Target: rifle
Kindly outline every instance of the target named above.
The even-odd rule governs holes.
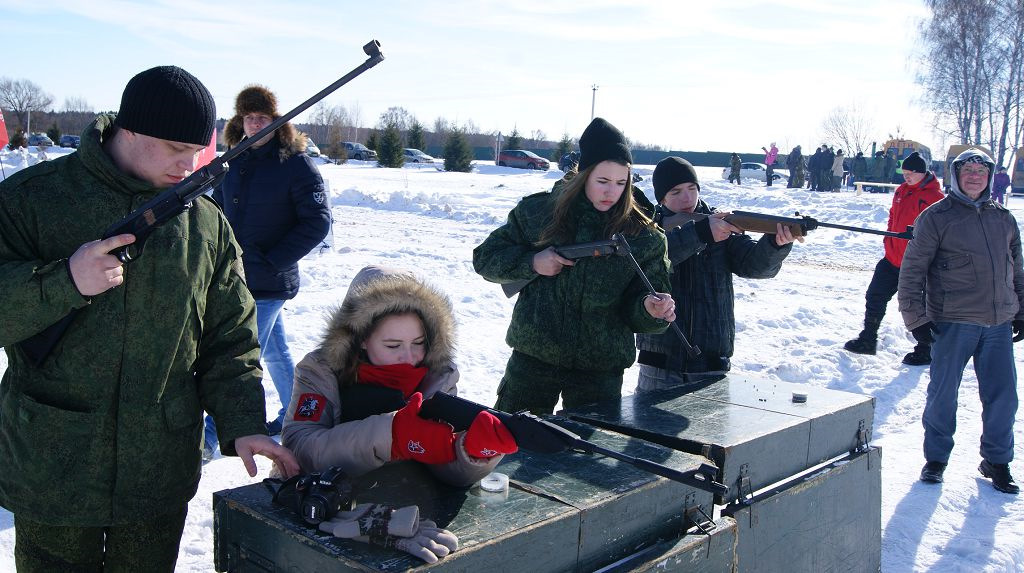
[[[646,276],[642,269],[633,255],[627,241],[621,233],[616,233],[613,238],[620,246],[622,253],[630,258],[635,270],[648,289],[650,295],[661,301],[653,285]],[[669,323],[671,328],[677,336],[688,355],[692,358],[696,358],[701,355],[701,350],[690,343],[681,329],[674,320]]]
[[[913,226],[908,226],[905,232],[884,231],[868,228],[851,226],[822,222],[809,216],[800,216],[799,212],[795,213],[796,217],[786,217],[743,211],[735,211],[723,217],[725,221],[745,231],[749,230],[774,235],[777,231],[776,225],[780,223],[789,228],[794,237],[801,237],[820,227],[832,228],[879,235],[909,240],[913,238]],[[679,213],[663,218],[658,223],[667,231],[691,221],[699,221],[705,219],[709,215],[698,213]]]
[[[191,208],[191,202],[214,187],[227,174],[228,162],[308,108],[384,59],[378,41],[372,40],[362,48],[368,59],[348,73],[250,137],[246,138],[237,145],[173,186],[160,193],[121,220],[110,226],[102,236],[102,240],[120,234],[134,234],[136,242],[110,251],[123,263],[128,264],[141,256],[145,242],[155,229]],[[80,310],[73,309],[66,316],[42,331],[18,343],[24,353],[35,366],[39,366],[56,345]]]
[[[583,439],[578,435],[552,422],[540,418],[528,412],[506,413],[448,394],[437,392],[429,399],[423,402],[420,412],[422,418],[440,420],[452,425],[457,432],[468,429],[479,412],[486,411],[498,418],[509,430],[519,447],[528,451],[547,454],[558,453],[568,450],[574,450],[603,455],[628,463],[640,469],[702,490],[721,495],[728,493],[728,487],[714,480],[718,470],[712,465],[703,462],[699,468],[685,472],[673,469],[649,460],[627,455],[598,445]]]
[[[576,260],[587,257],[594,257],[618,254],[619,244],[613,240],[602,240],[591,242],[567,245],[555,248],[556,253],[565,258],[572,260]],[[519,292],[527,285],[540,276],[529,279],[519,280],[501,285],[506,297],[510,298]]]

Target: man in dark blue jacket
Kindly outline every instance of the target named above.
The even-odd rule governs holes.
[[[330,230],[331,216],[323,181],[317,168],[305,153],[307,137],[287,123],[233,161],[225,179],[214,192],[214,198],[220,203],[242,249],[247,286],[256,301],[258,334],[262,359],[266,365],[282,403],[278,416],[267,423],[269,434],[280,434],[284,412],[290,403],[295,365],[287,346],[282,313],[285,302],[295,297],[299,289],[298,261],[319,244]],[[236,98],[235,115],[225,127],[224,139],[228,148],[236,145],[245,137],[254,135],[280,116],[275,95],[264,86],[252,85],[243,89]],[[211,422],[207,419],[207,455],[212,455],[212,446],[217,443]]]

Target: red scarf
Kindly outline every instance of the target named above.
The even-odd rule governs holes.
[[[428,367],[416,367],[406,363],[381,366],[377,366],[367,363],[361,363],[358,369],[357,377],[358,383],[376,385],[399,390],[406,399],[414,392],[428,372]]]

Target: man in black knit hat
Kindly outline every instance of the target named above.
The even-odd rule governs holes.
[[[199,483],[203,410],[218,419],[225,453],[241,457],[249,474],[256,476],[254,453],[273,458],[286,476],[299,472],[293,455],[267,436],[254,303],[244,283],[239,249],[227,221],[213,202],[201,195],[187,211],[153,231],[143,252],[127,269],[110,251],[135,242],[133,234],[99,237],[114,222],[189,175],[212,136],[216,115],[212,96],[199,80],[181,68],[163,65],[137,74],[126,86],[118,115],[102,114],[83,132],[78,152],[22,170],[0,183],[0,342],[9,360],[0,389],[0,504],[14,514],[17,571],[173,571],[189,503]],[[30,361],[18,344],[75,310],[80,311],[52,352],[38,365]]]
[[[675,321],[690,342],[703,351],[696,359],[688,355],[677,336],[671,331],[651,334],[641,333],[636,336],[640,372],[637,389],[643,391],[698,384],[719,378],[729,371],[735,336],[734,300],[732,274],[746,278],[771,278],[777,274],[783,261],[791,250],[794,238],[787,226],[777,225],[777,234],[766,234],[756,241],[725,220],[726,212],[717,212],[700,198],[700,186],[694,167],[682,158],[670,156],[657,164],[652,177],[657,206],[656,220],[662,223],[677,213],[696,213],[705,217],[666,230],[671,271],[671,291],[677,310]]]

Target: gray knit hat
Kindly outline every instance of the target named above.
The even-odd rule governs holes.
[[[215,127],[216,115],[215,104],[211,94],[199,80],[188,72],[176,66],[159,66],[141,72],[132,78],[125,87],[115,125],[126,130],[160,139],[204,146],[210,142]]]

